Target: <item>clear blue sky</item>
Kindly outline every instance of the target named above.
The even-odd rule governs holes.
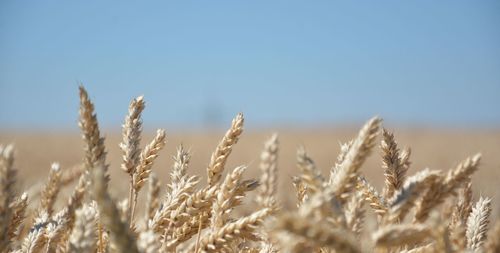
[[[144,115],[145,126],[168,127],[204,126],[207,122],[228,122],[233,115],[240,111],[244,112],[250,126],[270,126],[281,125],[298,126],[360,122],[377,113],[392,124],[469,127],[482,126],[500,126],[500,1],[203,1],[39,1],[1,0],[0,5],[0,128],[76,128],[78,99],[77,88],[79,81],[86,86],[96,105],[99,119],[104,126],[119,128],[131,97],[144,94],[148,105]]]

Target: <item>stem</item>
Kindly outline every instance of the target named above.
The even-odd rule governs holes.
[[[137,203],[138,193],[134,188],[133,190],[133,202],[131,210],[130,224],[131,226],[133,225],[133,221],[135,213],[136,205]]]
[[[129,223],[132,224],[132,213],[131,213],[133,202],[132,204],[134,192],[133,183],[133,177],[132,175],[130,182],[129,194],[128,201],[128,213]]]
[[[199,244],[201,236],[202,224],[202,214],[200,213],[198,232],[197,238],[195,246],[195,251],[193,252],[197,253],[199,249]]]

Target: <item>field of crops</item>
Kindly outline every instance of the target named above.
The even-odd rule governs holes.
[[[132,100],[122,128],[98,129],[99,104],[95,109],[88,94],[81,87],[80,132],[0,132],[2,187],[0,209],[1,229],[0,252],[374,252],[457,252],[472,251],[499,252],[500,242],[498,182],[500,178],[500,130],[398,128],[384,123],[379,117],[369,119],[364,125],[307,129],[290,128],[255,130],[245,128],[242,113],[227,122],[228,132],[208,131],[183,132],[173,129],[150,131],[147,122],[142,122],[140,115],[145,108],[142,96]]]

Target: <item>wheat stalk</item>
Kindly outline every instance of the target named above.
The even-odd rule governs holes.
[[[418,202],[417,209],[415,215],[415,222],[422,222],[426,220],[429,215],[430,211],[436,206],[442,203],[445,199],[447,197],[455,193],[456,189],[458,189],[463,183],[467,182],[468,179],[478,168],[481,155],[477,154],[472,157],[466,159],[458,165],[456,169],[449,171],[447,175],[444,180],[440,181],[436,181],[427,191],[425,195],[419,203]]]
[[[262,173],[260,180],[260,186],[258,189],[257,203],[262,207],[272,207],[276,205],[276,195],[278,184],[277,180],[278,176],[277,160],[278,158],[278,134],[273,134],[270,139],[266,141],[264,145],[264,149],[261,154],[260,158],[261,160],[260,165],[260,169]]]
[[[360,131],[339,167],[331,183],[334,187],[334,192],[342,202],[344,202],[348,194],[355,186],[357,178],[357,172],[366,159],[375,143],[375,138],[376,138],[381,120],[376,117],[369,120]]]
[[[301,172],[302,181],[307,187],[311,194],[322,190],[324,185],[325,180],[316,166],[313,160],[308,155],[304,147],[302,146],[297,149],[297,163],[298,167]]]
[[[216,148],[211,157],[211,159],[207,169],[208,179],[208,184],[211,186],[215,185],[220,179],[226,163],[227,159],[231,152],[233,147],[238,141],[239,137],[243,131],[243,125],[244,121],[243,114],[239,113],[233,120],[230,129],[226,133]]]
[[[394,137],[394,134],[390,133],[385,129],[383,129],[382,134],[383,138],[381,143],[382,155],[382,168],[384,169],[385,181],[385,186],[383,194],[384,198],[388,199],[392,197],[394,193],[402,187],[405,180],[406,175],[408,168],[404,163],[401,158],[400,152]]]
[[[481,197],[473,208],[467,221],[466,237],[467,239],[467,248],[473,251],[479,250],[485,240],[488,229],[489,221],[489,217],[491,213],[491,199]]]
[[[87,92],[83,86],[79,86],[80,96],[80,114],[79,125],[82,132],[82,137],[84,141],[84,146],[83,148],[85,152],[84,163],[85,168],[88,172],[96,168],[103,168],[107,186],[109,180],[108,171],[107,173],[108,167],[106,164],[106,153],[104,143],[104,138],[101,137],[96,115],[94,112],[94,105],[90,100]]]
[[[138,194],[141,189],[149,177],[154,162],[158,156],[159,151],[165,146],[166,142],[166,138],[165,131],[160,129],[157,133],[155,137],[143,150],[140,155],[139,163],[136,168],[132,177],[132,199],[128,199],[133,203],[130,204],[131,212],[130,216],[131,224],[132,225],[136,207]]]

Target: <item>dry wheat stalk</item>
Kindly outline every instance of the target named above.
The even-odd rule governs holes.
[[[147,200],[146,205],[145,220],[147,221],[153,218],[155,213],[159,208],[160,204],[160,196],[161,186],[159,181],[155,173],[152,172],[150,175],[148,189]]]
[[[109,179],[107,171],[108,169],[106,163],[106,153],[104,145],[104,138],[101,137],[96,115],[94,112],[94,105],[90,100],[87,92],[83,86],[79,86],[80,96],[80,114],[79,125],[82,131],[82,137],[84,141],[84,146],[83,148],[85,152],[84,165],[86,170],[90,171],[95,168],[103,168],[106,180],[106,186]]]
[[[466,241],[462,239],[465,238],[466,227],[467,219],[472,210],[472,185],[469,178],[469,182],[461,189],[458,200],[453,210],[451,215],[449,227],[450,231],[450,239],[453,245],[457,249],[465,249],[466,245]]]
[[[297,163],[298,167],[301,172],[302,181],[307,187],[311,194],[322,190],[325,181],[319,170],[316,166],[313,160],[308,155],[304,147],[302,146],[297,149]]]
[[[359,132],[351,147],[337,170],[331,184],[335,187],[334,192],[343,203],[345,202],[346,196],[356,185],[357,176],[357,172],[369,154],[375,143],[375,138],[376,138],[381,120],[376,117],[368,121]]]
[[[343,162],[353,143],[353,140],[350,141],[346,143],[340,144],[340,152],[338,156],[334,166],[331,168],[328,183],[330,185],[332,185],[340,166]]]
[[[208,179],[208,184],[211,186],[215,185],[220,179],[225,166],[225,164],[231,152],[233,147],[237,142],[240,136],[243,131],[243,125],[244,121],[243,114],[239,113],[233,120],[230,129],[226,133],[220,143],[219,143],[211,157],[211,159],[207,169]]]
[[[466,232],[467,244],[467,248],[473,251],[480,250],[481,246],[485,241],[489,223],[489,217],[491,213],[491,198],[483,198],[481,197],[473,208],[467,221],[467,228]]]
[[[463,183],[467,182],[468,179],[478,168],[481,155],[477,154],[472,157],[468,158],[459,164],[455,170],[450,170],[444,180],[440,181],[435,181],[432,185],[427,191],[425,195],[422,199],[417,206],[417,210],[415,216],[415,222],[422,222],[426,220],[429,215],[430,211],[436,206],[442,203],[445,198],[455,193],[456,189],[458,189]]]
[[[406,181],[402,188],[396,192],[391,200],[389,200],[389,207],[390,205],[389,213],[386,217],[386,220],[389,222],[401,221],[412,207],[414,206],[418,198],[425,194],[425,189],[436,182],[442,178],[439,171],[430,171],[426,169],[410,177]]]
[[[17,173],[13,166],[14,162],[13,147],[12,145],[4,146],[0,145],[0,250],[9,248],[10,239],[8,236],[9,224],[13,214],[11,208],[9,208],[10,203],[14,200],[15,196],[14,185],[16,181],[16,175]]]
[[[262,221],[266,217],[271,213],[271,209],[267,208],[264,208],[246,217],[241,218],[233,222],[229,223],[218,229],[214,231],[207,236],[202,239],[198,247],[198,252],[218,252],[225,248],[226,248],[227,244],[239,237],[252,232]],[[192,246],[190,252],[194,252],[194,246]]]
[[[384,169],[385,181],[385,186],[383,194],[384,198],[388,199],[392,197],[394,193],[402,187],[405,180],[406,175],[408,167],[404,166],[404,162],[402,161],[400,156],[400,152],[394,137],[394,133],[390,133],[385,129],[383,129],[382,134],[383,138],[381,143],[382,155],[382,168]]]
[[[235,194],[237,189],[237,186],[240,182],[243,174],[246,169],[246,166],[240,166],[235,168],[232,173],[228,174],[219,189],[216,197],[212,205],[212,215],[211,226],[212,230],[215,230],[221,228],[227,219],[230,210],[234,205]]]
[[[60,249],[60,244],[65,242],[63,241],[65,234],[68,228],[67,226],[68,222],[68,209],[66,208],[55,214],[52,221],[47,225],[46,230],[47,243],[46,244],[46,252],[56,252],[59,247]]]
[[[358,192],[358,193],[352,195],[350,200],[346,203],[345,208],[345,213],[346,225],[348,229],[349,229],[358,236],[361,234],[361,230],[363,225],[364,219],[365,218],[363,206],[364,201],[362,199],[362,193]]]
[[[266,141],[264,145],[264,149],[261,154],[260,159],[260,169],[262,173],[260,180],[260,186],[258,189],[257,203],[262,207],[272,207],[276,205],[276,195],[278,184],[277,180],[278,176],[277,160],[278,156],[278,134],[273,134],[270,139]]]
[[[361,192],[365,200],[373,210],[376,213],[380,216],[386,215],[387,211],[387,205],[385,202],[384,198],[378,193],[374,187],[369,184],[367,180],[363,177],[358,177],[358,179],[357,190]]]
[[[122,132],[123,139],[119,146],[122,151],[122,160],[121,168],[128,174],[132,177],[139,162],[139,156],[141,151],[140,147],[140,143],[142,130],[142,125],[141,114],[145,107],[143,96],[139,96],[131,101],[128,112],[123,125],[123,134]]]
[[[302,181],[299,177],[294,176],[292,179],[293,186],[295,187],[296,191],[297,203],[297,207],[300,207],[307,199],[307,194],[306,196],[307,191],[307,187]]]
[[[134,182],[133,178],[140,160],[139,156],[141,152],[140,144],[142,129],[142,125],[141,114],[145,106],[144,98],[140,96],[130,101],[129,109],[123,125],[122,135],[123,139],[119,146],[122,151],[122,161],[121,168],[129,175],[130,179],[129,193],[128,204],[129,202],[128,210],[132,209],[134,194]],[[129,221],[132,222],[131,212],[127,212]]]
[[[28,197],[26,193],[23,193],[20,198],[13,202],[9,207],[12,211],[12,215],[11,218],[10,223],[7,224],[8,228],[4,236],[8,237],[11,243],[18,240],[20,235],[21,226],[24,221],[26,217],[26,213],[28,204]],[[10,245],[7,245],[4,247],[9,248]]]
[[[149,177],[154,162],[158,156],[159,151],[165,146],[166,142],[166,138],[165,131],[159,128],[155,137],[143,150],[140,155],[139,162],[132,176],[132,198],[128,200],[131,201],[130,208],[130,215],[131,225],[133,225],[133,221],[135,213],[135,209],[137,204],[137,200],[138,194],[141,189]]]
[[[41,193],[40,204],[40,209],[45,211],[50,217],[53,212],[53,207],[55,203],[58,194],[60,190],[60,186],[61,171],[60,167],[58,163],[53,163],[50,170],[48,180],[44,188]]]

